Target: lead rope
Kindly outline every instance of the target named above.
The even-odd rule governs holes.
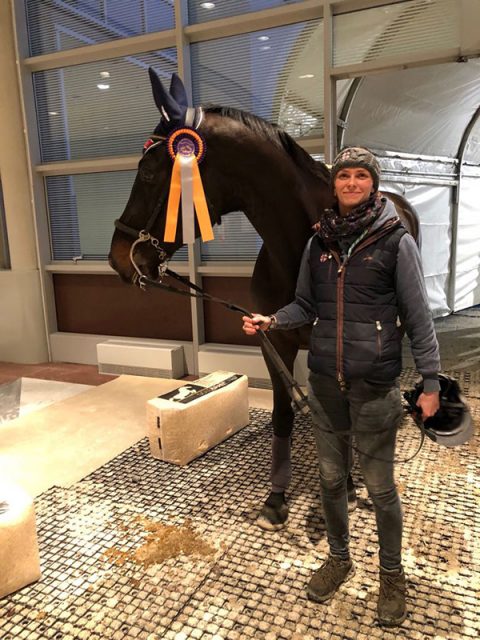
[[[311,413],[313,418],[317,412],[310,404],[307,397],[288,369],[264,331],[259,329],[258,333],[263,347],[276,368],[296,410],[304,415]],[[251,318],[253,314],[248,310],[226,300],[212,296],[186,278],[165,267],[162,272],[177,280],[197,293],[193,293],[158,281],[152,280],[142,274],[138,267],[134,264],[136,271],[139,275],[137,278],[139,286],[143,290],[150,286],[193,298],[199,298],[218,303],[233,311],[241,313]],[[352,444],[349,436],[342,434],[345,432],[319,429],[325,433],[335,433],[339,435],[359,454],[375,460],[390,463],[407,463],[416,457],[422,448],[425,438],[425,431],[423,424],[419,426],[421,433],[420,443],[414,454],[404,459],[386,459],[365,453]],[[336,453],[342,455],[340,451],[329,441],[325,440]],[[148,233],[148,238],[139,238],[134,244],[152,239]],[[354,430],[349,430],[348,433],[354,435]],[[131,258],[134,252],[131,251]]]

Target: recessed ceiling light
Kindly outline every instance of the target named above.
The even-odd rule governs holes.
[[[305,74],[298,76],[300,80],[301,79],[308,79],[316,77],[313,75],[315,74]]]
[[[266,51],[271,49],[271,46],[270,45],[267,45],[260,47],[261,52],[262,51]]]
[[[109,78],[110,76],[110,72],[108,71],[101,71],[100,73],[100,77],[105,78]]]
[[[53,116],[59,115],[59,112],[55,111],[50,111],[49,110],[48,115]]]
[[[212,9],[216,6],[214,2],[203,2],[199,5],[203,8],[206,9]]]
[[[111,87],[110,86],[109,84],[98,83],[100,84],[97,84],[97,88],[101,90],[107,90]]]
[[[261,41],[267,41],[271,38],[270,37],[266,35],[262,35],[258,37],[258,40]]]

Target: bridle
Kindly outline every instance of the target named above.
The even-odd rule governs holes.
[[[160,245],[160,241],[150,233],[149,229],[153,227],[164,199],[162,199],[149,220],[153,220],[152,224],[148,224],[144,229],[138,231],[133,228],[126,225],[119,220],[115,220],[114,224],[117,229],[135,238],[134,242],[130,245],[129,258],[135,272],[132,277],[132,284],[137,285],[144,291],[146,288],[146,282],[148,279],[142,272],[136,262],[134,257],[136,245],[147,242],[153,247],[157,254],[159,259],[158,272],[158,279],[161,281],[163,277],[168,270],[168,255]]]
[[[154,282],[146,277],[141,271],[135,260],[135,250],[138,245],[146,242],[150,244],[156,252],[159,260],[158,271],[158,281],[161,281],[165,274],[178,276],[168,269],[168,255],[161,245],[159,239],[152,235],[151,231],[154,227],[166,198],[165,194],[157,203],[144,228],[140,230],[138,230],[122,222],[118,219],[114,221],[115,228],[130,236],[136,238],[130,247],[129,258],[131,263],[135,271],[132,277],[132,284],[137,285],[144,291],[146,287],[147,281]],[[184,118],[184,126],[192,128],[196,130],[200,127],[204,117],[204,112],[202,107],[187,107]],[[168,136],[152,134],[144,145],[143,152],[143,156],[156,147],[165,143]],[[170,119],[164,108],[162,114],[164,119],[169,123]]]
[[[115,228],[135,239],[130,248],[129,257],[131,263],[135,271],[132,277],[132,284],[137,285],[143,290],[146,290],[142,280],[144,276],[134,259],[135,248],[139,244],[149,242],[158,255],[159,261],[159,279],[161,279],[166,271],[168,260],[168,255],[160,245],[160,241],[154,236],[150,232],[154,226],[161,211],[166,196],[160,198],[150,216],[144,228],[140,230],[138,230],[124,223],[119,218],[114,221]],[[143,157],[151,149],[164,143],[166,138],[163,136],[152,134],[144,146]]]

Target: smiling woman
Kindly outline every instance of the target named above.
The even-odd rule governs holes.
[[[335,195],[337,199],[340,214],[345,215],[354,208],[366,201],[379,189],[380,167],[377,159],[368,149],[361,147],[351,147],[340,152],[336,158],[332,167],[332,178]]]
[[[380,565],[380,595],[377,606],[377,620],[383,626],[399,626],[406,618],[405,577],[401,562],[402,512],[393,472],[396,435],[403,413],[398,378],[401,372],[403,326],[408,333],[417,370],[423,379],[422,393],[418,396],[417,405],[423,421],[434,416],[439,407],[439,351],[427,298],[418,248],[402,223],[392,202],[379,191],[380,168],[374,155],[364,147],[347,147],[336,156],[331,170],[335,201],[316,224],[317,233],[307,242],[298,273],[295,294],[291,302],[268,316],[259,314],[243,317],[243,331],[250,336],[260,330],[294,330],[313,323],[308,355],[308,395],[318,456],[322,505],[330,552],[320,569],[314,573],[307,587],[307,596],[315,602],[326,603],[355,572],[349,549],[348,478],[352,462],[351,435],[354,434],[362,473],[376,515]],[[283,491],[274,486],[267,502],[270,520],[286,522],[288,514]]]
[[[339,210],[342,215],[347,213],[360,204],[368,199],[373,192],[373,180],[369,172],[363,168],[346,168],[339,171],[334,180],[334,194],[336,195],[339,205]]]

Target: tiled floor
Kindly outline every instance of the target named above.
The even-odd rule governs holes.
[[[268,478],[269,414],[253,408],[250,425],[185,468],[160,462],[150,456],[146,438],[69,488],[52,487],[36,499],[37,523],[43,570],[43,579],[0,601],[0,637],[4,640],[108,640],[376,640],[466,640],[479,637],[478,592],[480,585],[480,533],[478,437],[460,452],[452,452],[427,441],[421,455],[407,465],[397,465],[397,481],[405,507],[404,563],[408,577],[409,616],[400,630],[379,628],[374,620],[378,586],[375,524],[373,510],[356,472],[360,503],[351,518],[353,556],[358,568],[355,575],[332,600],[320,606],[307,600],[304,587],[313,571],[319,567],[327,547],[316,478],[316,457],[308,418],[299,415],[295,428],[293,480],[290,493],[291,516],[286,530],[265,533],[254,525],[256,509],[264,497]],[[419,431],[407,420],[401,439],[400,456],[414,449]],[[409,386],[414,376],[410,370],[403,382]],[[478,422],[480,406],[477,400],[474,415]]]

